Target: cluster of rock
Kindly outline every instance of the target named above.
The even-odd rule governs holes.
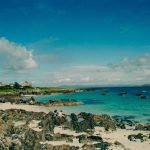
[[[34,97],[33,96],[28,98],[22,97],[20,95],[16,94],[3,94],[5,95],[0,95],[0,103],[11,102],[9,103],[16,104],[26,104],[31,105],[46,106],[66,106],[81,105],[82,103],[82,102],[72,99],[68,99],[54,100],[50,100],[47,102],[40,102],[36,101]]]
[[[43,112],[29,112],[22,110],[8,110],[4,111],[0,111],[0,150],[77,150],[81,149],[86,150],[97,150],[95,149],[104,150],[108,150],[109,146],[112,144],[107,142],[98,134],[94,134],[95,130],[95,127],[104,127],[105,131],[115,130],[119,127],[122,128],[120,124],[124,124],[125,127],[128,124],[125,122],[118,122],[107,115],[96,115],[88,113],[83,112],[77,115],[73,113],[69,115],[67,115],[62,112],[54,111],[47,114]],[[142,140],[140,141],[145,140],[145,136],[141,134],[137,135],[129,135],[128,138],[131,142],[138,139]],[[150,131],[150,123],[145,125],[136,125],[134,130],[146,130]],[[60,126],[64,131],[68,130],[75,133],[77,135],[58,132],[54,130]],[[60,143],[65,141],[65,143],[59,144],[53,144],[58,141]],[[73,144],[75,139],[78,144]]]
[[[12,93],[8,93],[6,94],[0,94],[0,103],[11,102],[12,103],[18,100],[19,98],[20,100],[20,95],[18,94]]]
[[[131,141],[141,141],[142,142],[148,140],[146,139],[150,139],[150,134],[144,135],[141,133],[137,133],[139,134],[132,134],[128,136],[128,139]]]
[[[77,115],[73,113],[69,115],[62,114],[62,115],[52,112],[47,113],[49,114],[32,112],[27,112],[23,110],[7,110],[5,111],[0,111],[0,150],[38,150],[36,149],[43,150],[77,150],[81,147],[77,146],[72,146],[68,143],[73,143],[73,139],[77,139],[79,144],[81,144],[82,149],[90,150],[98,148],[98,149],[107,150],[109,143],[103,141],[103,139],[99,136],[93,135],[95,125],[96,126],[103,126],[107,129],[115,129],[115,122],[112,128],[113,122],[111,118],[104,116],[96,116],[92,114],[85,113],[81,113]],[[87,134],[79,134],[78,136],[56,133],[54,133],[54,129],[59,126],[61,126],[65,129],[68,129],[77,133],[81,133],[83,132]],[[60,145],[54,145],[47,143],[50,141],[66,141],[66,144]],[[34,120],[39,121],[37,125],[37,129],[30,127],[30,123]],[[94,143],[95,144],[86,144],[89,143]],[[108,118],[108,122],[106,121]],[[109,122],[111,123],[109,126]]]

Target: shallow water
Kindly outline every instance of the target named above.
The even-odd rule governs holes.
[[[112,116],[117,115],[121,116],[125,116],[132,120],[135,120],[141,122],[150,122],[150,88],[148,87],[138,87],[133,88],[129,87],[131,88],[107,88],[106,90],[110,91],[108,93],[103,91],[106,91],[101,89],[93,92],[79,92],[67,94],[59,93],[60,94],[55,94],[44,96],[37,96],[35,97],[37,101],[44,101],[60,99],[75,99],[83,102],[85,104],[78,106],[67,106],[59,107],[59,109],[62,109],[68,112],[83,112],[81,111],[88,112],[98,114],[106,113]],[[140,97],[136,96],[136,93],[141,93],[147,96],[147,99],[141,99]],[[117,94],[122,92],[127,92],[127,94],[122,96],[121,96]],[[107,95],[102,95],[104,93]]]

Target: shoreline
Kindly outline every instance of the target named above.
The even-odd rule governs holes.
[[[75,149],[83,149],[84,146],[85,148],[90,150],[94,150],[93,143],[96,147],[100,146],[99,140],[98,139],[103,138],[103,143],[101,140],[101,147],[103,144],[104,148],[106,143],[106,147],[110,150],[145,150],[149,150],[150,144],[150,138],[147,137],[150,136],[150,124],[149,126],[149,130],[145,131],[139,130],[135,130],[137,124],[132,124],[131,126],[126,122],[122,124],[118,120],[118,124],[120,123],[120,124],[120,128],[114,124],[114,120],[113,120],[107,115],[100,115],[92,114],[90,115],[94,115],[95,122],[96,120],[101,120],[103,124],[101,128],[101,126],[95,126],[94,124],[94,128],[89,129],[90,127],[83,126],[81,131],[77,132],[76,127],[73,129],[69,125],[69,128],[64,127],[63,120],[60,122],[63,117],[59,113],[59,123],[55,125],[54,129],[54,133],[52,132],[53,137],[56,137],[52,140],[42,140],[42,138],[39,142],[40,145],[45,145],[48,147],[57,147],[66,145],[69,148],[66,150],[70,150],[72,146],[73,147],[79,147]],[[20,104],[18,106],[17,104],[5,103],[1,104],[0,102],[0,112],[4,115],[5,113],[8,117],[14,113],[16,114],[14,119],[15,119],[17,115],[19,118],[18,114],[20,111],[23,115],[28,113],[31,115],[27,115],[27,118],[16,120],[18,121],[13,121],[11,122],[15,122],[15,126],[21,128],[19,127],[24,127],[25,124],[28,124],[27,134],[27,139],[28,137],[28,131],[29,129],[31,135],[32,131],[34,134],[38,134],[44,130],[47,129],[48,125],[44,123],[47,119],[46,118],[43,120],[44,125],[42,129],[39,125],[39,122],[40,124],[42,117],[38,114],[42,114],[42,116],[47,116],[52,115],[54,114],[50,112],[53,112],[55,108],[51,107],[39,106]],[[88,113],[82,113],[81,116],[87,121],[86,125],[88,122],[88,117],[89,119]],[[129,139],[129,135],[133,136],[130,141]],[[125,130],[122,126],[121,125],[124,125],[126,126]],[[70,114],[63,114],[66,116],[70,116]],[[5,124],[1,123],[0,128]],[[74,118],[75,117],[79,115],[74,114]],[[29,123],[27,123],[28,118],[30,120]],[[53,123],[52,119],[49,123]],[[141,134],[140,138],[137,134]],[[68,139],[72,140],[69,142],[65,140],[70,140]],[[87,127],[88,130],[83,129]],[[8,121],[10,122],[13,117]],[[0,120],[0,121],[4,122],[1,119]],[[2,136],[0,132],[0,137]],[[94,139],[89,139],[93,137]],[[76,121],[74,120],[75,125]],[[95,139],[97,139],[96,141],[94,142]],[[7,122],[5,125],[7,126]],[[24,110],[23,112],[21,111]]]
[[[46,147],[46,150],[50,150],[55,148],[61,150],[102,150],[100,149],[107,150],[149,150],[150,144],[150,123],[135,122],[131,117],[122,117],[125,115],[119,116],[112,116],[108,113],[100,114],[84,112],[82,112],[79,109],[77,113],[73,108],[71,112],[67,110],[68,106],[72,106],[75,107],[82,104],[81,102],[74,99],[56,100],[50,100],[46,102],[39,102],[34,99],[35,95],[24,95],[25,99],[24,99],[18,95],[6,95],[5,100],[1,101],[0,106],[0,146],[1,148],[1,143],[6,146],[14,144],[16,149],[42,149],[41,147]],[[4,138],[7,142],[2,141]],[[12,130],[9,133],[8,130]],[[16,136],[14,140],[14,135]]]

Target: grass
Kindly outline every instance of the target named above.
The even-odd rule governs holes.
[[[51,93],[56,92],[71,92],[77,90],[73,88],[63,88],[49,87],[30,87],[32,86],[19,87],[15,88],[17,87],[8,86],[10,85],[4,85],[6,86],[1,86],[0,89],[0,93],[5,93],[12,92],[10,93],[21,92],[38,92],[36,91],[41,92],[47,92]]]

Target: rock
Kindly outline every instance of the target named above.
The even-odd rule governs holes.
[[[85,144],[82,146],[82,150],[96,150],[96,149],[93,145],[89,145]]]
[[[42,120],[39,124],[45,132],[45,133],[49,132],[47,133],[54,133],[55,121],[55,117],[53,112],[50,112],[44,116]]]
[[[13,143],[10,144],[9,149],[10,150],[20,150],[21,148],[19,144],[13,142]]]
[[[100,126],[105,128],[105,130],[116,130],[116,122],[113,120],[112,119],[110,116],[106,115],[94,115],[94,118],[93,118],[95,125]]]
[[[86,132],[91,129],[94,129],[94,115],[89,113],[85,113],[83,112],[79,114],[80,117],[84,119],[85,120],[80,121],[79,124],[81,131],[85,131]]]
[[[101,95],[105,96],[106,94],[107,93],[102,93]]]
[[[136,135],[136,134],[129,135],[128,138],[130,141],[136,141],[138,138],[142,143],[144,141],[144,137],[146,137],[142,134],[140,133]]]
[[[115,145],[120,147],[122,149],[127,150],[125,146],[121,143],[117,141],[114,142]]]
[[[146,99],[147,98],[146,95],[141,95],[140,98],[142,99]]]
[[[24,140],[23,138],[21,142],[22,143],[22,147],[24,150],[28,150],[32,149],[33,150],[37,150],[40,144],[39,143],[41,140],[42,142],[42,136],[41,132],[37,132],[31,129],[29,129],[29,130],[25,132]]]
[[[6,147],[2,141],[0,141],[0,150],[5,150],[6,148]]]
[[[124,93],[118,93],[119,96],[122,96],[127,95],[127,92],[122,92]]]
[[[79,139],[79,143],[88,143],[87,138],[87,136],[85,135],[81,135],[76,137]]]
[[[135,116],[116,116],[118,115],[111,117],[116,121],[116,125],[117,127],[122,129],[126,129],[126,126],[134,126],[135,124],[135,122],[128,119],[129,118],[131,117],[132,118]]]
[[[98,142],[102,142],[103,140],[101,137],[97,136],[92,135],[94,136],[90,136],[86,137],[91,141],[93,141],[96,142],[94,141]]]
[[[102,143],[98,143],[94,144],[95,149],[96,148],[100,148],[102,150],[108,150],[108,148],[109,144],[106,142],[100,142]]]
[[[53,141],[53,136],[51,134],[47,133],[46,135],[45,133],[45,140],[49,141]]]
[[[59,126],[62,125],[63,125],[68,122],[67,117],[68,116],[64,115],[62,116],[55,116],[55,125]]]
[[[136,92],[136,96],[141,96],[143,94],[137,93]]]
[[[76,100],[70,99],[63,99],[59,100],[49,100],[47,104],[47,105],[52,106],[75,106],[73,105],[77,106],[75,105],[80,105],[83,103],[81,102]]]
[[[148,123],[149,124],[145,124],[143,125],[139,124],[135,126],[135,130],[150,131],[150,124]]]
[[[73,138],[76,138],[74,136],[65,134],[56,134],[54,135],[53,136],[53,141],[60,141],[73,142]]]
[[[77,137],[79,139],[79,143],[84,143],[84,144],[88,143],[97,142],[102,142],[103,140],[101,137],[97,136],[89,136],[85,135],[81,135]]]
[[[70,121],[72,129],[76,131],[77,132],[81,132],[81,129],[78,122],[78,118],[76,114],[72,113],[71,112],[70,119],[71,117],[71,121]]]
[[[126,129],[126,127],[124,123],[122,122],[119,123],[118,121],[116,124],[118,128],[122,129]]]

